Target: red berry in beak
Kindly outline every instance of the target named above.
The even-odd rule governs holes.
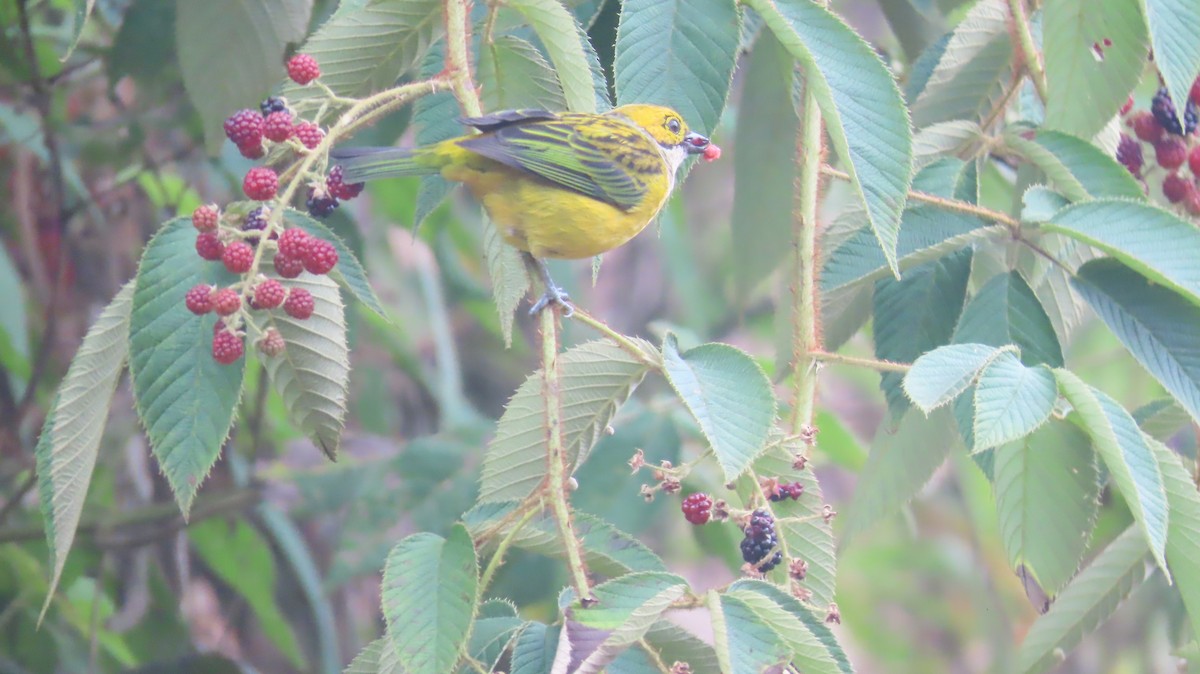
[[[705,149],[703,153],[703,157],[705,161],[711,162],[719,159],[721,152],[720,148],[714,144],[709,144]]]

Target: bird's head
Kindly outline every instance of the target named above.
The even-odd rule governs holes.
[[[646,104],[628,104],[613,109],[609,114],[620,115],[645,131],[663,149],[664,155],[672,165],[673,169],[677,168],[688,155],[703,155],[706,160],[711,161],[719,157],[720,150],[701,134],[689,131],[687,124],[679,113],[668,107]]]

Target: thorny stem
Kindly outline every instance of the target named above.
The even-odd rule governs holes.
[[[1021,227],[1019,221],[1005,213],[959,200],[940,197],[932,194],[918,191],[909,191],[907,196],[910,200],[926,203],[947,210],[971,215],[996,222],[1016,231]],[[824,174],[845,181],[851,180],[849,174],[829,166],[825,166],[820,170]]]
[[[793,220],[793,244],[796,255],[794,286],[793,327],[793,370],[795,403],[792,411],[791,428],[794,434],[813,422],[818,377],[813,355],[820,347],[817,322],[816,249],[817,212],[821,183],[821,172],[823,148],[823,126],[821,113],[811,87],[805,87],[798,152],[800,156],[799,195],[798,211]]]
[[[1024,0],[1007,0],[1013,22],[1013,26],[1021,51],[1025,67],[1032,80],[1040,98],[1044,102],[1048,99],[1047,95],[1048,87],[1046,74],[1042,62],[1042,58],[1034,43],[1029,21],[1024,8]]]
[[[524,515],[512,528],[499,543],[480,579],[479,590],[481,594],[486,590],[503,561],[505,554],[519,533],[539,510],[529,509]]]
[[[866,368],[882,372],[892,372],[903,373],[909,371],[912,365],[889,361],[855,357],[821,351],[812,353],[813,358],[819,362],[842,364]]]
[[[447,0],[445,7],[446,37],[446,64],[454,94],[467,117],[481,117],[482,109],[478,93],[473,82],[468,54],[470,42],[468,22],[472,0]]]
[[[576,306],[573,318],[591,327],[615,342],[622,349],[646,366],[656,370],[662,370],[661,363],[654,359],[635,343],[626,336],[614,330],[606,324]]]

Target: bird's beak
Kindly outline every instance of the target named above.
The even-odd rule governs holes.
[[[685,148],[688,154],[703,154],[710,143],[709,138],[694,132],[686,135],[683,142]]]

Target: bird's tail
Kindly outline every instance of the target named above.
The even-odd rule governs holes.
[[[342,167],[345,182],[354,183],[369,180],[398,177],[434,174],[440,171],[440,165],[428,151],[405,149],[390,147],[354,147],[337,149],[331,151],[331,160]]]

